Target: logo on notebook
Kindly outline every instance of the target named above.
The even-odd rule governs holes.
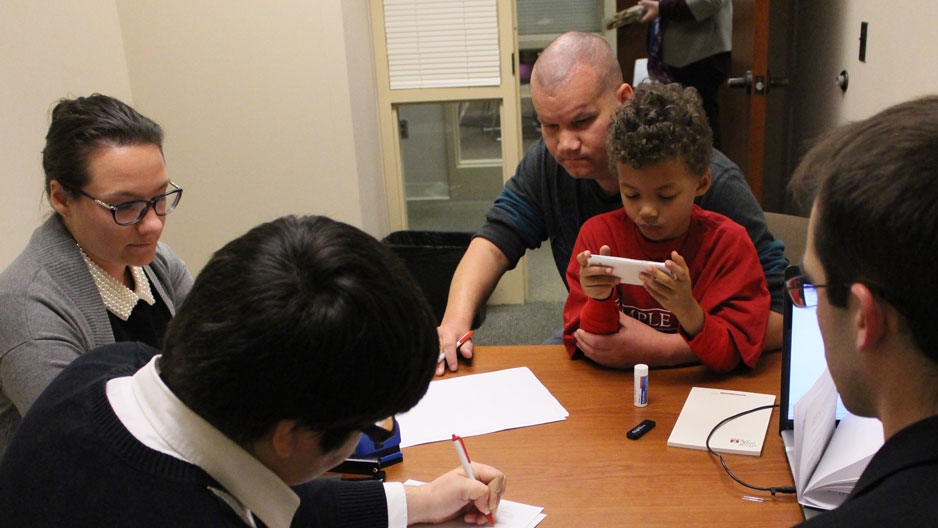
[[[730,438],[730,444],[736,444],[741,447],[748,448],[758,448],[759,446],[757,442],[750,440],[738,438]]]

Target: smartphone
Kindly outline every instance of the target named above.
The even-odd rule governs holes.
[[[604,266],[613,268],[613,274],[621,279],[621,283],[626,284],[642,285],[643,283],[638,275],[650,265],[663,271],[670,274],[663,262],[659,262],[600,255],[591,255],[587,264]]]

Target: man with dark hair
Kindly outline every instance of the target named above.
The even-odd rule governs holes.
[[[615,173],[610,173],[606,148],[607,128],[617,108],[632,96],[632,87],[624,83],[616,56],[605,40],[589,33],[568,32],[555,39],[536,60],[531,77],[531,94],[544,137],[532,145],[486,216],[486,222],[473,238],[454,275],[449,292],[446,311],[438,330],[445,359],[436,372],[443,375],[445,365],[457,369],[456,341],[468,331],[479,307],[486,302],[503,274],[516,266],[526,250],[540,247],[542,242],[549,239],[557,270],[564,281],[578,231],[589,217],[623,208]],[[781,342],[784,270],[787,265],[783,244],[768,231],[765,216],[738,167],[718,150],[712,150],[710,158],[711,185],[709,191],[694,201],[705,210],[719,212],[745,227],[758,252],[760,262],[772,295],[772,307],[763,347],[768,350],[780,348]],[[577,331],[578,348],[597,354],[612,354],[628,345],[624,329],[611,335]],[[471,358],[473,345],[470,341],[460,347],[460,353]]]
[[[885,443],[873,457],[842,506],[808,521],[809,526],[934,526],[938,516],[938,337],[933,308],[938,292],[938,275],[932,268],[938,247],[938,97],[931,96],[896,105],[866,119],[834,130],[809,152],[792,177],[791,189],[815,194],[801,275],[785,284],[796,306],[817,306],[817,316],[829,369],[846,409],[857,415],[878,418],[883,424]]]
[[[257,227],[217,251],[205,267],[169,327],[161,353],[139,342],[107,345],[77,358],[44,392],[23,421],[0,464],[0,508],[4,522],[14,526],[393,526],[450,519],[463,512],[467,522],[479,524],[496,508],[506,483],[502,472],[474,462],[476,481],[457,468],[423,487],[314,478],[343,461],[354,450],[362,430],[369,430],[377,421],[413,407],[424,394],[434,373],[438,349],[434,315],[400,261],[384,245],[356,228],[321,217],[285,217]]]

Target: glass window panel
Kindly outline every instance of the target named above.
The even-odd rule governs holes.
[[[398,105],[402,167],[409,229],[414,230],[474,232],[483,224],[485,213],[502,188],[502,171],[500,109],[500,100],[476,100]]]

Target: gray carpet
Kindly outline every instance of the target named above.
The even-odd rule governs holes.
[[[512,345],[541,344],[562,326],[562,302],[528,302],[522,305],[489,305],[486,309],[486,319],[482,326],[475,330],[473,340],[476,345]]]

